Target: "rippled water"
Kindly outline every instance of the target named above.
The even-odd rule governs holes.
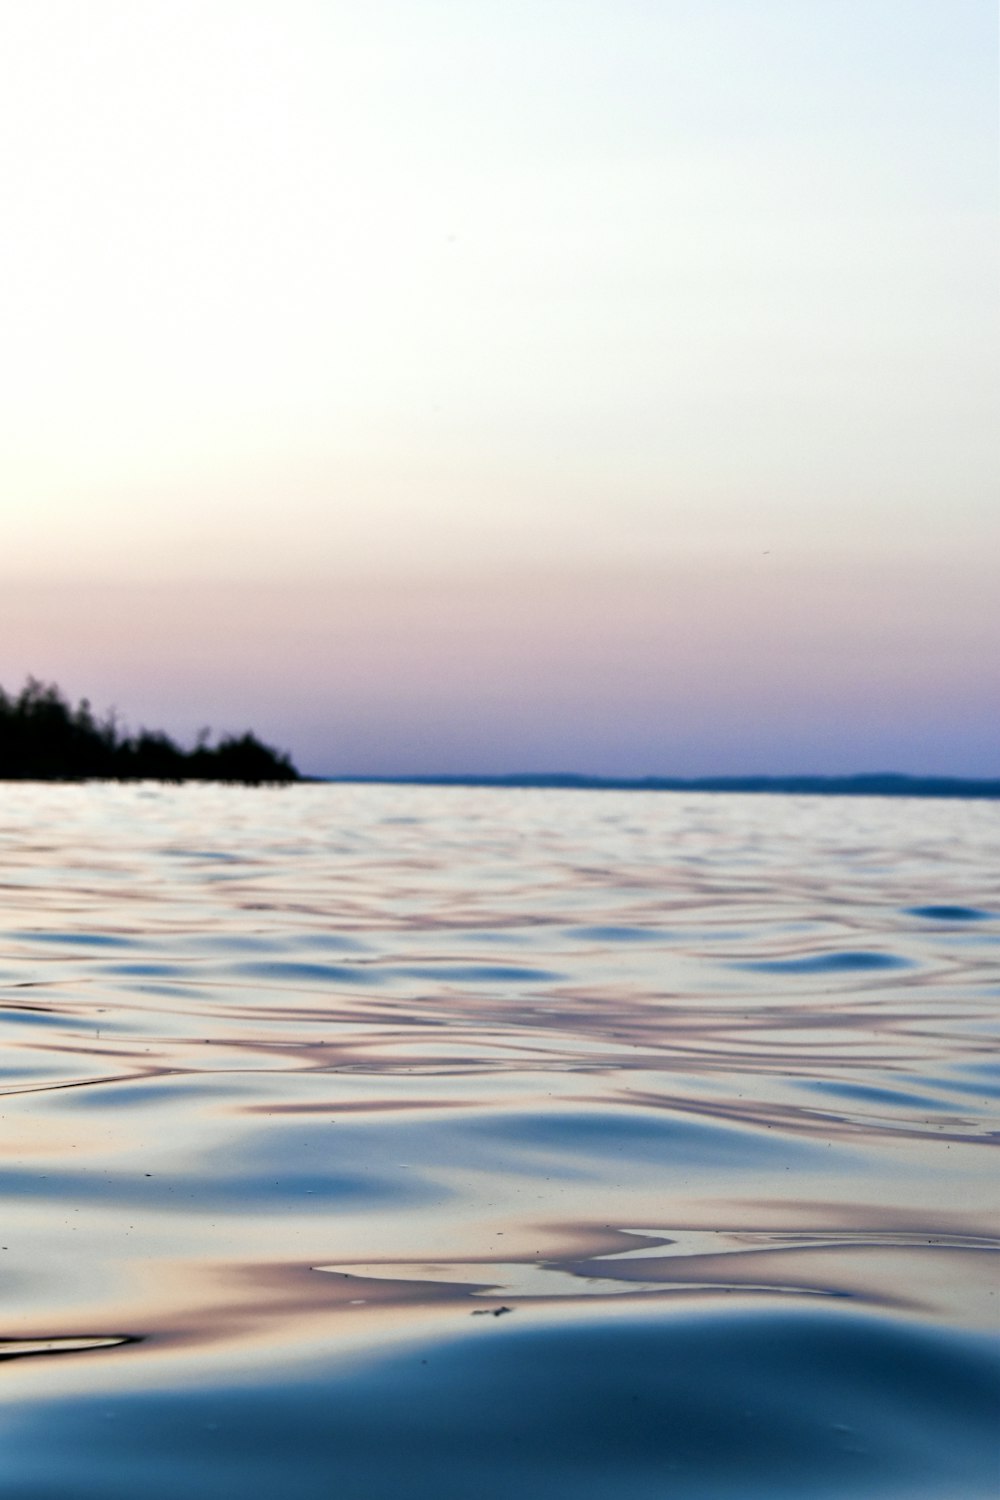
[[[0,1482],[4,1496],[391,1500],[737,1500],[891,1495],[963,1500],[997,1493],[997,1174],[1000,810],[975,803],[331,786],[277,789],[13,786],[2,787],[2,1189]]]

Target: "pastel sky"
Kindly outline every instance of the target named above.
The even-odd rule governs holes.
[[[880,770],[1000,775],[1000,508],[997,457],[996,9],[989,0],[277,0],[35,0],[0,10],[0,123],[5,230],[0,243],[0,683],[15,688],[28,671],[176,735],[251,725],[313,773],[577,771],[618,775]]]

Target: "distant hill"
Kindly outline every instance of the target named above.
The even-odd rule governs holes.
[[[30,678],[15,698],[0,689],[0,780],[61,780],[100,779],[177,781],[204,780],[254,784],[296,781],[300,776],[288,757],[261,742],[250,731],[238,736],[223,736],[214,747],[202,738],[193,750],[182,750],[162,731],[143,730],[133,736],[120,733],[113,713],[97,721],[86,699],[73,709],[56,687]]]
[[[394,777],[339,776],[327,780],[350,783],[382,783],[416,785],[558,789],[755,793],[845,796],[1000,799],[1000,779],[981,780],[945,777],[923,777],[892,773],[869,773],[846,776],[715,777],[691,779],[654,777],[636,778],[606,778],[567,773],[519,773],[497,776],[465,776],[451,775]]]

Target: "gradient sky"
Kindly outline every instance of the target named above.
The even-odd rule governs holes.
[[[1000,510],[997,457],[996,11],[991,0],[365,0],[36,0],[0,10],[0,128],[5,146],[0,291],[0,682],[13,689],[28,671],[177,735],[251,725],[317,774],[546,770],[674,774],[872,770],[1000,775]]]

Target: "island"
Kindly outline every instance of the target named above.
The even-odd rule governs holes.
[[[98,720],[85,698],[74,709],[56,686],[29,677],[19,693],[11,696],[0,687],[0,780],[85,780],[90,779],[229,782],[251,785],[294,782],[301,779],[289,756],[261,742],[253,733],[226,734],[213,746],[206,731],[191,750],[182,749],[165,732],[143,729],[134,735],[121,732],[114,710]]]

